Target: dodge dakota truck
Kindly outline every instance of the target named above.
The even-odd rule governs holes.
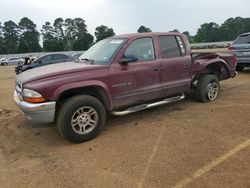
[[[107,114],[122,115],[184,99],[185,93],[191,90],[195,92],[196,99],[201,102],[207,102],[216,100],[219,94],[220,86],[219,81],[235,77],[236,60],[235,56],[230,54],[204,53],[192,54],[190,48],[188,41],[184,35],[177,33],[137,33],[135,34],[121,35],[105,39],[95,44],[81,56],[79,57],[79,61],[50,65],[26,71],[16,77],[16,84],[14,94],[14,99],[17,105],[30,121],[31,120],[38,122],[55,122],[61,135],[65,138],[72,142],[78,143],[90,140],[97,136],[101,131],[105,124]]]

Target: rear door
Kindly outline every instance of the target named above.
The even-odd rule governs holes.
[[[158,37],[157,36],[160,49],[160,54],[161,58],[160,62],[161,66],[160,73],[160,80],[162,88],[162,91],[161,95],[162,97],[171,95],[185,92],[185,91],[189,90],[190,85],[191,81],[190,70],[192,62],[191,57],[191,56],[187,54],[185,45],[181,37],[177,35],[178,36],[172,35],[163,35]]]
[[[114,105],[113,103],[113,107],[119,107],[132,105],[146,101],[155,99],[160,96],[160,76],[159,72],[160,64],[156,61],[154,45],[152,37],[146,37],[144,38],[140,38],[133,41],[128,44],[128,47],[122,50],[123,57],[136,57],[138,61],[131,62],[126,65],[122,65],[118,62],[114,62],[111,66],[109,74],[109,79],[110,81]]]

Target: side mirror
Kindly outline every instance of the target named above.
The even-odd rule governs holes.
[[[42,60],[40,60],[39,59],[38,64],[41,64],[42,62]]]
[[[138,60],[137,59],[135,56],[131,55],[132,56],[124,56],[120,59],[119,63],[122,65],[126,65],[130,62],[134,62]]]

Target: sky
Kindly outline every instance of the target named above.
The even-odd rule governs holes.
[[[5,21],[12,20],[17,23],[19,22],[22,17],[29,17],[38,27],[38,31],[46,21],[53,23],[56,18],[61,17],[64,19],[69,18],[75,18],[79,17],[84,19],[88,27],[88,31],[93,35],[96,27],[102,25],[106,25],[113,28],[116,34],[132,33],[136,32],[140,25],[144,25],[154,31],[161,32],[177,29],[181,32],[188,31],[193,35],[196,34],[197,30],[201,24],[208,22],[213,22],[221,24],[230,17],[250,17],[250,0],[0,0],[0,22],[4,23]]]

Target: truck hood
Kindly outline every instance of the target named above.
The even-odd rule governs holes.
[[[25,71],[22,73],[16,76],[16,79],[23,84],[30,82],[35,81],[46,78],[60,75],[65,74],[73,73],[74,72],[78,72],[96,69],[101,69],[106,68],[109,66],[107,65],[88,64],[83,62],[64,62],[66,63],[61,63],[44,66],[35,68]]]

